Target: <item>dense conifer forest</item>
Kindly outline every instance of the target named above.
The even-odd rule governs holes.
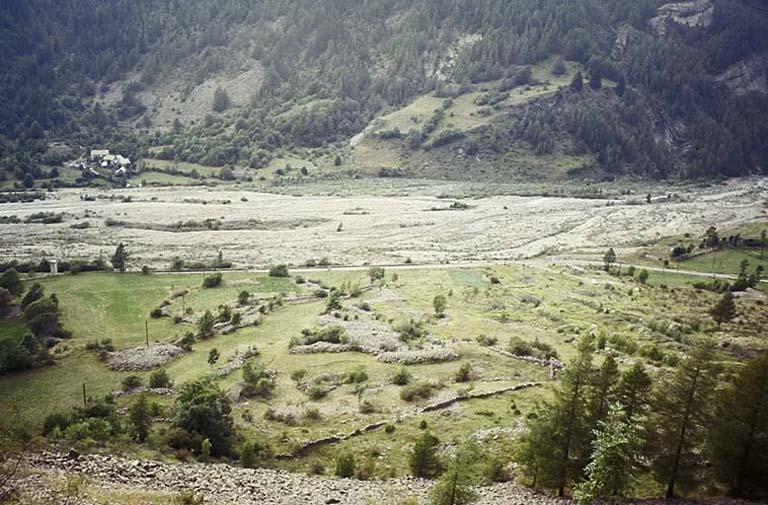
[[[715,0],[710,26],[691,26],[667,22],[663,31],[652,21],[663,2],[603,0],[378,0],[360,1],[194,0],[84,1],[14,0],[0,5],[0,66],[0,168],[6,178],[39,177],[48,167],[66,160],[66,154],[49,146],[60,141],[73,148],[108,143],[131,157],[142,157],[150,146],[163,146],[159,157],[216,166],[232,164],[261,168],[275,151],[338,145],[363,130],[372,119],[427,93],[450,96],[468,85],[491,82],[501,90],[526,83],[525,68],[555,56],[582,68],[583,88],[564,88],[553,98],[527,104],[496,120],[483,134],[443,139],[492,156],[503,154],[511,141],[521,142],[536,155],[561,152],[591,153],[604,174],[692,178],[763,173],[768,155],[768,98],[764,93],[730,89],[715,78],[731,66],[768,50],[768,14],[738,0]],[[195,124],[176,121],[170,128],[154,128],[140,92],[181,75],[191,88],[222,70],[236,57],[264,68],[263,83],[247,105],[230,110],[228,97],[220,95],[212,113]],[[108,104],[97,98],[115,87],[122,82],[120,99]]]

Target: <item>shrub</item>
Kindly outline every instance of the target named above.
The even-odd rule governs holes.
[[[433,300],[433,306],[435,313],[437,317],[442,318],[447,307],[447,298],[443,295],[436,295]]]
[[[375,412],[376,410],[374,404],[367,400],[364,400],[360,403],[359,408],[359,412],[362,414],[370,414]]]
[[[368,375],[364,367],[361,366],[347,373],[345,377],[344,382],[348,384],[357,384],[362,383],[368,380]]]
[[[169,376],[166,370],[161,368],[161,369],[155,371],[150,375],[149,384],[149,388],[171,388],[172,384]]]
[[[395,372],[392,376],[392,383],[396,385],[405,386],[410,382],[412,377],[409,371],[405,367],[401,367],[400,369]]]
[[[242,446],[240,458],[240,463],[243,468],[253,468],[260,462],[262,462],[272,457],[273,452],[271,446],[264,441],[258,440],[247,440]]]
[[[218,273],[211,274],[206,276],[203,281],[203,288],[212,288],[217,287],[221,285],[223,280],[223,277],[221,273],[217,272]]]
[[[94,350],[100,352],[114,352],[114,346],[111,339],[103,339],[100,341],[96,341],[89,342],[85,345],[86,350]]]
[[[390,434],[394,433],[396,431],[396,427],[392,424],[387,424],[384,429],[385,433]]]
[[[310,475],[323,475],[325,472],[325,467],[321,462],[317,461],[312,461],[309,465],[307,471]]]
[[[176,414],[172,425],[194,435],[197,439],[208,438],[212,444],[212,454],[217,455],[224,455],[228,454],[234,432],[234,422],[231,416],[231,404],[225,393],[208,377],[204,377],[184,383],[181,387],[176,398]]]
[[[195,341],[195,335],[191,332],[187,332],[177,343],[178,346],[187,351],[191,351],[193,345]]]
[[[220,305],[218,308],[218,313],[217,318],[219,322],[225,323],[230,321],[232,317],[232,312],[231,308],[227,305]]]
[[[335,476],[342,478],[351,478],[355,473],[355,459],[353,455],[349,453],[344,453],[337,458],[335,464]]]
[[[25,294],[21,301],[20,306],[21,310],[25,308],[29,305],[43,298],[44,294],[44,289],[39,283],[35,282],[29,289]]]
[[[243,366],[243,374],[244,386],[241,394],[247,397],[251,397],[270,398],[276,386],[274,379],[264,366],[259,363],[254,363],[250,361]]]
[[[163,317],[164,316],[163,309],[160,307],[155,307],[157,308],[153,308],[150,312],[150,317],[154,319],[158,319]]]
[[[238,298],[238,303],[240,306],[244,306],[248,304],[250,297],[250,293],[244,290],[239,293]]]
[[[124,391],[127,391],[141,387],[144,384],[141,378],[135,375],[129,375],[122,380],[122,387]]]
[[[302,342],[306,345],[310,345],[320,341],[331,343],[344,343],[348,340],[344,329],[342,326],[334,325],[326,326],[318,330],[312,330],[306,329],[302,331],[303,337]]]
[[[456,373],[454,377],[455,382],[467,382],[471,380],[472,368],[470,363],[463,363],[459,369]]]
[[[306,376],[308,372],[304,369],[297,369],[299,370],[294,370],[290,375],[290,379],[298,385]]]
[[[173,505],[202,505],[205,499],[203,495],[197,495],[194,491],[190,490],[188,491],[184,491],[180,493],[173,498]],[[182,461],[188,459],[185,457],[183,458],[178,458]]]
[[[319,421],[322,417],[319,409],[315,407],[306,407],[303,412],[303,416],[306,420],[313,421]]]
[[[15,296],[19,294],[23,291],[23,285],[20,277],[18,272],[14,268],[10,268],[12,269],[7,270],[0,275],[0,288],[4,288],[13,295]]]
[[[337,290],[332,290],[327,300],[326,307],[323,314],[328,314],[342,309],[342,305],[340,300],[341,296],[340,292]]]
[[[42,433],[45,437],[46,436],[52,433],[56,430],[58,430],[62,432],[66,430],[70,423],[70,419],[67,415],[60,413],[52,413],[47,416],[44,421]]]
[[[496,345],[498,339],[494,336],[479,335],[479,336],[475,338],[479,345],[484,346],[490,347]]]
[[[440,473],[441,467],[437,454],[437,448],[439,441],[437,438],[429,433],[423,433],[417,440],[408,457],[408,462],[410,470],[413,476],[420,478],[434,478]]]
[[[212,314],[210,310],[206,310],[202,317],[198,321],[198,327],[200,335],[204,338],[212,336],[215,322]]]
[[[416,340],[426,336],[426,332],[423,327],[423,323],[414,321],[413,318],[397,325],[394,329],[399,333],[400,340],[407,343],[412,340]]]
[[[99,418],[86,418],[69,425],[64,432],[64,436],[68,439],[75,441],[93,440],[99,442],[104,442],[113,436],[113,430],[111,425],[107,420]]]
[[[401,399],[407,402],[413,401],[417,399],[421,399],[425,400],[430,398],[433,393],[433,386],[429,384],[423,383],[421,384],[413,384],[406,386],[401,389],[400,396]]]
[[[506,461],[502,458],[497,456],[486,458],[486,461],[482,468],[482,474],[484,479],[488,482],[505,482],[510,480],[509,474],[506,468]]]
[[[185,265],[185,260],[179,257],[174,257],[172,260],[170,268],[173,271],[179,271],[183,269]]]
[[[269,277],[289,277],[289,272],[287,266],[284,264],[275,265],[269,268]]]
[[[518,337],[511,337],[509,347],[510,352],[518,356],[528,356],[544,360],[551,358],[557,358],[558,354],[554,348],[550,345],[539,341],[537,339],[532,342],[524,340]]]
[[[307,395],[311,400],[316,401],[320,400],[326,397],[329,392],[327,388],[319,385],[315,385],[310,387],[305,391]]]
[[[608,336],[608,341],[615,350],[625,353],[628,355],[632,355],[636,353],[638,349],[637,343],[631,337],[616,334]]]

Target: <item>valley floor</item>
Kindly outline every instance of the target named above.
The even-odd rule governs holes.
[[[608,246],[630,248],[685,232],[698,236],[714,223],[725,229],[764,219],[768,182],[764,179],[744,179],[709,187],[685,186],[670,188],[637,186],[630,195],[596,199],[549,196],[485,196],[466,198],[468,188],[460,184],[434,181],[402,186],[380,193],[381,187],[360,188],[348,193],[340,187],[309,196],[284,195],[229,188],[139,188],[98,192],[99,190],[60,190],[42,202],[0,205],[0,258],[38,261],[44,258],[63,259],[109,257],[119,241],[125,243],[130,256],[129,269],[137,270],[145,264],[155,269],[168,269],[173,256],[190,261],[209,261],[220,252],[237,267],[255,267],[281,263],[297,265],[326,258],[333,264],[348,265],[405,263],[409,260],[421,264],[431,263],[509,260],[582,250],[601,252]],[[39,211],[61,216],[61,222],[46,224],[25,221]],[[656,196],[646,204],[644,192],[653,190]]]

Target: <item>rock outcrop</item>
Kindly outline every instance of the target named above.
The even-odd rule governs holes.
[[[651,24],[660,35],[665,35],[667,30],[671,24],[685,25],[691,27],[707,27],[711,25],[713,19],[714,7],[712,0],[694,0],[690,1],[665,4],[658,8],[657,12],[657,16],[651,19]]]
[[[152,345],[125,349],[109,353],[106,358],[106,364],[111,370],[120,371],[144,371],[156,368],[185,353],[185,351],[181,348],[175,345],[169,344],[150,344]]]

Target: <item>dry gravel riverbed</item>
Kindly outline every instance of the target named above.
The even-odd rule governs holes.
[[[768,179],[741,179],[705,188],[676,188],[672,198],[661,197],[648,204],[638,194],[613,200],[554,197],[497,196],[464,200],[470,207],[465,210],[446,210],[454,200],[425,196],[290,196],[221,188],[137,188],[99,192],[94,189],[56,191],[44,202],[0,205],[0,217],[17,216],[22,224],[0,224],[0,257],[24,259],[96,257],[101,253],[108,257],[118,242],[125,242],[131,255],[129,267],[136,269],[145,264],[158,268],[167,268],[172,257],[211,260],[220,250],[239,267],[255,267],[282,262],[294,264],[325,257],[338,264],[401,263],[408,258],[417,263],[430,263],[528,258],[546,253],[601,249],[608,246],[626,246],[684,232],[701,233],[712,224],[723,227],[765,219],[765,201],[768,196]],[[47,224],[22,223],[27,216],[40,211],[65,214],[63,223]],[[90,227],[79,229],[70,226],[88,221]],[[91,201],[80,198],[85,194],[100,196]],[[175,228],[180,221],[188,225]]]

